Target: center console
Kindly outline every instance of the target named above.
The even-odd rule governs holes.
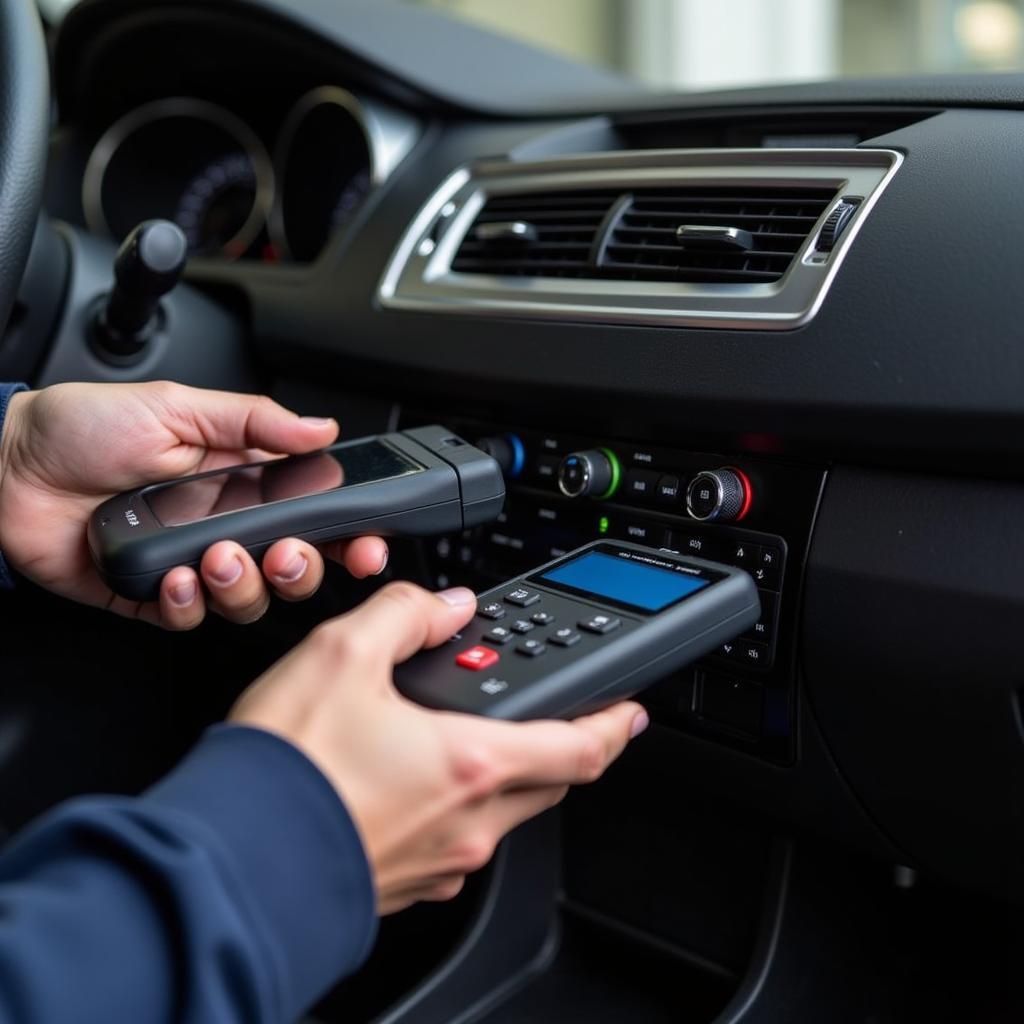
[[[431,585],[441,588],[461,583],[482,590],[598,538],[630,540],[743,568],[754,577],[760,594],[763,616],[745,635],[722,645],[715,654],[655,685],[643,698],[656,721],[782,765],[796,758],[796,638],[801,581],[812,526],[825,478],[825,469],[771,457],[712,453],[567,432],[514,428],[506,424],[454,418],[449,414],[442,418],[459,434],[493,454],[506,475],[507,503],[497,521],[465,533],[422,543],[423,572]],[[438,420],[439,409],[406,416],[402,428]]]

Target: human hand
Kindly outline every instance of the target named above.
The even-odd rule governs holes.
[[[391,669],[421,648],[441,644],[467,623],[477,608],[473,592],[461,588],[435,595],[407,583],[389,584],[349,614],[323,624],[244,693],[232,711],[231,720],[278,734],[302,750],[322,771],[342,797],[359,830],[375,877],[379,913],[389,914],[418,901],[450,899],[460,891],[466,875],[486,864],[500,839],[519,824],[561,801],[570,785],[595,781],[648,722],[641,706],[627,701],[572,722],[548,721],[513,723],[425,709],[403,698],[394,688]]]
[[[259,619],[269,604],[271,589],[286,600],[300,600],[317,591],[325,569],[318,549],[297,539],[280,540],[264,554],[261,569],[240,545],[226,540],[213,545],[205,554],[198,574],[189,567],[174,568],[164,577],[158,602],[135,602],[114,595],[96,572],[87,546],[86,529],[90,515],[103,499],[147,483],[267,458],[272,453],[301,454],[334,442],[339,429],[335,420],[300,417],[264,397],[195,389],[169,382],[137,384],[64,384],[12,396],[0,444],[0,550],[14,569],[47,589],[76,600],[175,629],[189,629],[201,623],[208,607],[238,623]],[[343,562],[355,577],[379,573],[386,563],[387,547],[381,538],[366,537],[325,546],[326,554]]]

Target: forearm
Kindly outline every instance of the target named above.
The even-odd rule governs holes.
[[[375,927],[374,892],[359,839],[337,796],[317,769],[285,741],[256,730],[223,726],[213,731],[175,771],[141,798],[89,798],[60,807],[16,841],[0,859],[0,1019],[81,1021],[282,1022],[293,1020],[338,977],[355,969],[368,952]]]
[[[10,383],[0,383],[0,488],[2,488],[7,466],[7,451],[10,446],[4,444],[5,433],[4,429],[11,400],[14,395],[27,389],[24,384]],[[6,588],[11,585],[10,575],[3,557],[3,541],[2,532],[0,532],[0,589]]]

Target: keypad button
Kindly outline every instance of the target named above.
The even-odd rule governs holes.
[[[665,547],[667,532],[663,526],[644,522],[633,521],[623,523],[616,532],[625,539],[655,547]]]
[[[535,657],[543,654],[546,650],[546,646],[540,639],[528,639],[523,641],[517,646],[516,651],[521,654],[530,657]]]
[[[464,651],[457,655],[455,660],[458,665],[465,668],[478,671],[491,667],[499,661],[499,654],[493,649],[478,645]]]
[[[760,548],[756,545],[743,541],[737,541],[729,544],[724,557],[727,562],[737,567],[749,570],[759,564]]]
[[[483,639],[488,642],[497,645],[502,645],[508,642],[513,638],[513,634],[511,630],[505,627],[499,626],[495,626],[483,635]]]
[[[648,470],[631,470],[626,474],[625,485],[625,493],[630,496],[644,500],[652,499],[655,495],[658,479],[658,474]]]
[[[769,644],[773,641],[776,609],[778,595],[771,591],[761,590],[759,594],[761,609],[761,616],[755,625],[744,635],[746,639],[750,639]]]
[[[579,642],[581,638],[580,634],[569,627],[563,627],[553,632],[549,638],[549,642],[558,646],[565,647],[570,647]]]
[[[691,531],[673,533],[673,540],[672,549],[701,558],[716,560],[721,556],[721,546],[719,542],[699,532]]]
[[[558,468],[561,462],[560,458],[556,456],[543,455],[538,458],[536,465],[536,471],[538,476],[543,480],[554,482],[557,476]]]
[[[750,570],[759,587],[778,591],[781,581],[781,554],[778,548],[771,547],[761,547],[759,551],[758,563]]]
[[[527,607],[539,601],[541,596],[536,592],[532,592],[524,588],[518,588],[505,595],[504,599],[507,603],[522,607]]]
[[[616,629],[621,625],[621,621],[617,618],[609,615],[597,614],[588,619],[582,620],[578,623],[579,627],[585,631],[601,635],[609,633]]]
[[[489,696],[495,696],[503,692],[508,689],[509,685],[507,681],[496,677],[492,677],[480,683],[480,691]]]
[[[511,625],[512,631],[517,634],[524,634],[529,632],[536,628],[536,624],[527,619],[515,619]]]
[[[492,601],[478,606],[478,615],[484,618],[495,620],[502,618],[507,613],[500,602]]]
[[[671,475],[662,475],[658,481],[656,488],[656,496],[658,500],[670,504],[675,502],[679,499],[680,491],[680,480],[677,476]]]
[[[542,611],[534,612],[530,617],[531,621],[537,625],[543,626],[551,623],[555,620],[555,616],[550,613]]]
[[[738,656],[735,660],[750,667],[759,668],[767,668],[769,660],[769,649],[766,644],[745,640],[737,641]]]
[[[722,644],[715,653],[721,657],[733,661],[739,661],[739,655],[740,641],[736,640],[731,640]]]

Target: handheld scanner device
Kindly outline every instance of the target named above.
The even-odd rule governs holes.
[[[395,669],[395,682],[402,695],[429,707],[507,719],[568,718],[594,711],[639,692],[647,685],[701,657],[752,627],[761,615],[755,581],[744,570],[630,543],[597,541],[480,595],[476,615],[463,632],[438,648],[421,652]]]
[[[339,443],[319,452],[219,470],[152,485],[111,498],[96,509],[87,528],[90,549],[101,576],[118,595],[137,600],[155,599],[164,573],[181,564],[197,567],[207,547],[225,538],[238,542],[258,559],[277,539],[293,536],[315,543],[364,534],[419,536],[460,531],[493,520],[502,510],[505,491],[501,469],[493,458],[437,425]]]

